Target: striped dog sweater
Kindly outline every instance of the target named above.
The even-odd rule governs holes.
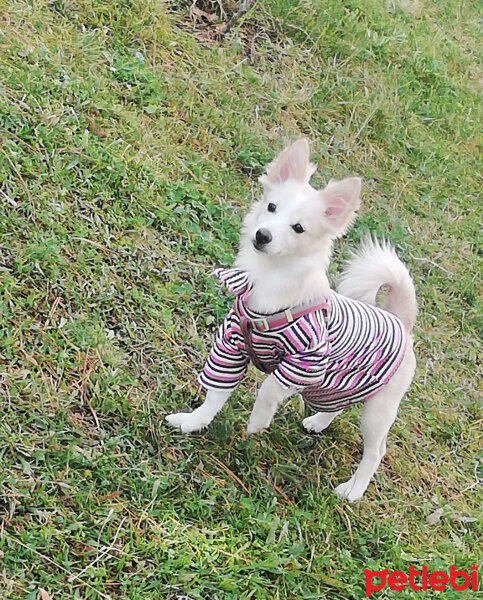
[[[257,313],[248,308],[247,303],[252,286],[246,273],[237,269],[217,269],[215,274],[235,296],[234,304],[218,329],[214,343],[198,381],[207,390],[233,390],[245,376],[252,352],[256,353],[256,366],[275,377],[283,388],[293,388],[302,394],[305,401],[314,411],[334,412],[357,402],[366,400],[380,390],[390,379],[402,361],[406,346],[405,333],[401,321],[393,314],[373,306],[340,295],[332,290],[324,303],[290,321],[284,320],[284,324],[261,331],[250,326],[247,340],[247,325],[262,321],[272,316]]]

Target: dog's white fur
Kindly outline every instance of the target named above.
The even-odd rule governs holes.
[[[309,147],[307,141],[302,139],[289,146],[267,168],[266,174],[260,178],[264,191],[262,198],[256,202],[244,220],[239,251],[235,266],[247,272],[253,285],[248,305],[258,313],[272,313],[326,297],[329,291],[327,272],[334,240],[346,231],[355,217],[360,201],[361,180],[355,177],[329,183],[321,192],[308,184],[315,167],[309,161]],[[361,498],[386,451],[387,435],[397,415],[399,404],[413,378],[416,364],[411,333],[416,317],[417,307],[414,285],[408,271],[388,243],[368,239],[349,261],[338,285],[338,293],[374,305],[380,286],[387,285],[389,290],[385,308],[398,316],[407,330],[407,349],[402,363],[388,384],[364,403],[361,423],[364,441],[362,460],[351,479],[335,488],[338,495],[351,501]],[[247,433],[252,434],[267,428],[280,404],[297,391],[283,389],[273,376],[269,375],[260,387],[247,427]],[[208,425],[230,397],[231,392],[208,391],[204,404],[192,412],[167,415],[166,420],[186,433],[197,431]],[[303,420],[304,427],[309,431],[319,432],[326,428],[339,413],[319,413]],[[256,232],[262,229],[271,233],[271,242],[256,247]],[[303,225],[304,233],[297,233],[292,229],[295,224]],[[275,213],[268,210],[269,203],[276,206]]]

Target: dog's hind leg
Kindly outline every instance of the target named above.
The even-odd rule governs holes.
[[[388,398],[384,392],[380,392],[364,405],[361,425],[363,433],[364,446],[362,459],[356,471],[350,480],[337,486],[335,490],[336,494],[351,501],[359,500],[366,490],[385,453],[385,443],[390,428],[395,420],[401,397]]]
[[[334,412],[319,412],[306,418],[302,422],[302,424],[305,429],[310,432],[318,433],[322,431],[327,428],[336,417],[343,412],[342,410]]]
[[[361,424],[364,442],[364,446],[362,459],[357,469],[351,479],[339,485],[335,490],[336,494],[351,501],[355,501],[361,498],[366,490],[386,451],[386,444],[388,433],[396,418],[400,402],[411,382],[415,368],[415,360],[412,348],[408,347],[405,358],[390,382],[379,392],[365,403],[362,414]]]

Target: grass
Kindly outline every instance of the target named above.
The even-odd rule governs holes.
[[[364,568],[408,571],[409,564],[447,571],[452,563],[464,570],[481,559],[481,498],[477,485],[477,455],[481,445],[481,417],[477,396],[478,306],[478,149],[481,71],[478,63],[477,6],[470,2],[262,0],[223,43],[205,41],[187,23],[188,3],[172,3],[171,10],[156,0],[21,2],[0,3],[0,291],[0,455],[1,459],[0,598],[37,600],[43,588],[54,598],[213,599],[363,598]],[[201,402],[196,379],[217,323],[231,302],[209,276],[214,264],[230,265],[236,250],[240,218],[259,189],[255,178],[284,143],[303,134],[311,138],[318,168],[315,183],[353,173],[364,177],[363,211],[351,233],[337,245],[333,268],[369,230],[390,237],[415,276],[420,304],[417,332],[418,374],[390,436],[387,455],[364,499],[354,506],[336,499],[330,488],[350,475],[360,455],[357,408],[340,417],[320,439],[300,430],[304,410],[296,400],[286,404],[267,433],[247,440],[243,432],[259,376],[253,372],[214,425],[202,435],[185,437],[164,426],[163,415]],[[420,598],[416,591],[374,594],[374,598]],[[464,594],[447,590],[445,598],[463,598]]]

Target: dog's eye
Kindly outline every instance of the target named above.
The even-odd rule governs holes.
[[[274,213],[276,210],[276,205],[273,203],[269,203],[267,207],[267,210],[272,213]]]
[[[304,232],[305,230],[301,224],[298,223],[294,225],[293,224],[292,228],[296,233],[300,234]]]

